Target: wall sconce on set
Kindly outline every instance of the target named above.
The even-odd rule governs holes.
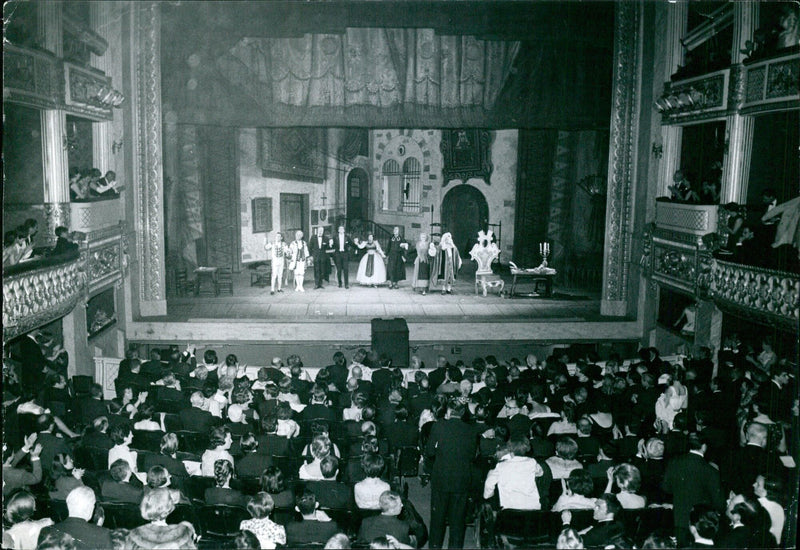
[[[123,139],[118,140],[120,141],[113,141],[112,146],[112,154],[117,154],[122,149],[123,145]]]
[[[653,143],[652,148],[652,153],[655,159],[661,159],[663,155],[663,146],[664,145],[660,144]]]

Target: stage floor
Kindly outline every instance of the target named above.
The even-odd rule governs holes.
[[[386,285],[373,288],[351,283],[350,289],[338,288],[336,281],[325,283],[323,289],[314,289],[313,274],[309,273],[304,283],[305,293],[295,292],[292,284],[281,293],[270,294],[270,289],[250,286],[250,272],[246,270],[234,276],[233,295],[173,297],[168,298],[167,320],[181,322],[201,322],[211,320],[277,320],[297,322],[358,322],[380,317],[385,318],[402,317],[409,321],[475,322],[480,321],[601,321],[599,295],[590,292],[556,287],[552,297],[503,297],[491,289],[486,297],[475,292],[474,275],[466,270],[453,288],[453,294],[443,295],[439,292],[430,292],[425,296],[411,290],[411,270],[408,269],[407,280],[400,282],[400,289],[390,290]],[[517,292],[533,291],[533,284],[517,284]],[[506,275],[506,293],[511,289],[511,277]]]

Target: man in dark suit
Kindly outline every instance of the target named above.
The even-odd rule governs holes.
[[[154,348],[150,353],[150,360],[141,365],[141,374],[147,378],[149,382],[155,382],[162,378],[166,366],[161,359],[160,351]]]
[[[432,427],[425,451],[428,457],[434,459],[431,478],[431,516],[429,548],[441,548],[444,541],[445,528],[448,523],[450,530],[448,548],[462,548],[464,541],[466,507],[471,478],[471,466],[477,450],[477,435],[474,427],[461,420],[466,407],[455,399],[448,404],[445,419],[436,422]]]
[[[327,394],[325,388],[317,384],[313,386],[311,399],[311,403],[301,412],[300,417],[303,421],[308,421],[318,419],[324,420],[328,422],[332,422],[336,421],[336,412],[327,405]]]
[[[385,436],[389,443],[390,452],[394,452],[403,447],[416,447],[419,440],[419,433],[416,425],[409,422],[409,413],[408,409],[402,402],[394,407],[394,422],[386,426],[385,431]]]
[[[58,454],[71,454],[71,446],[65,439],[54,433],[55,429],[55,422],[53,416],[49,414],[43,414],[37,420],[37,443],[43,448],[40,455],[42,467],[45,473],[49,473],[52,468],[53,460]]]
[[[77,251],[79,249],[79,245],[75,243],[71,240],[71,235],[67,227],[60,226],[55,229],[55,234],[57,238],[55,246],[50,255],[55,256]]]
[[[306,489],[302,494],[296,497],[296,508],[302,516],[302,521],[292,521],[285,526],[287,547],[298,547],[314,543],[324,545],[332,536],[340,531],[335,521],[326,521],[324,517],[318,514],[317,510],[319,505],[313,492]]]
[[[134,476],[127,461],[123,459],[118,459],[111,466],[109,471],[111,479],[103,482],[101,486],[102,501],[139,504],[142,498],[143,490],[141,482]]]
[[[101,416],[96,418],[95,418],[92,424],[92,429],[86,431],[86,432],[81,439],[81,444],[86,447],[90,447],[104,449],[110,449],[115,445],[107,433],[109,426],[109,422],[107,416]]]
[[[340,351],[336,351],[333,356],[333,364],[326,367],[330,374],[330,379],[340,392],[346,392],[346,384],[348,375],[347,362],[345,355]],[[339,270],[338,265],[336,270]]]
[[[39,543],[46,539],[50,533],[67,533],[75,539],[76,549],[85,550],[93,550],[113,547],[109,530],[88,522],[93,516],[96,500],[95,494],[91,488],[84,486],[74,488],[68,495],[66,501],[69,517],[63,521],[42,529],[39,536]]]
[[[324,235],[324,227],[318,226],[316,229],[316,234],[309,239],[308,247],[310,256],[313,258],[314,267],[315,289],[323,289],[322,283],[326,273],[325,262],[329,262],[331,258],[327,255],[328,241]]]
[[[761,411],[769,416],[770,419],[776,422],[781,421],[788,423],[790,419],[792,406],[792,400],[796,392],[792,390],[791,379],[795,376],[791,367],[787,364],[783,364],[779,362],[772,367],[771,380],[762,384],[759,389],[757,397],[757,402],[765,406]]]
[[[194,392],[191,396],[190,401],[192,406],[188,408],[181,410],[179,414],[181,424],[185,430],[189,430],[201,433],[207,433],[219,421],[208,411],[202,409],[206,398],[199,392]]]
[[[708,446],[707,442],[703,437],[692,433],[689,437],[689,453],[673,458],[667,465],[662,484],[663,491],[673,495],[674,521],[679,546],[683,547],[693,540],[689,531],[690,521],[690,511],[695,504],[704,504],[720,511],[725,508],[725,499],[723,495],[719,472],[704,459]]]
[[[585,547],[604,547],[615,542],[613,540],[624,533],[624,525],[616,517],[623,509],[615,494],[606,493],[596,500],[593,513],[594,524],[586,530],[581,532]],[[568,525],[571,521],[571,513],[568,509],[561,514],[563,524]]]
[[[747,444],[743,447],[735,447],[728,452],[723,461],[722,476],[723,489],[739,494],[749,494],[757,476],[769,474],[778,474],[779,478],[784,476],[784,467],[776,457],[767,450],[768,430],[766,426],[752,421],[747,427],[745,435]]]
[[[337,276],[338,286],[340,289],[344,278],[345,288],[349,289],[349,267],[350,253],[354,250],[355,246],[351,238],[346,235],[344,226],[339,226],[335,237],[329,241],[329,250],[333,255],[334,263],[337,270]]]
[[[263,454],[274,456],[288,456],[290,452],[290,442],[289,438],[277,435],[277,416],[271,415],[262,419],[262,429],[265,433],[261,434],[256,437],[258,443],[257,452]]]
[[[392,380],[392,370],[391,372],[392,361],[386,354],[382,354],[379,360],[379,368],[372,372],[371,380],[373,387],[374,396],[380,401],[387,393]]]
[[[324,479],[315,481],[308,481],[306,485],[309,490],[314,494],[320,506],[324,508],[340,510],[345,509],[352,509],[354,505],[353,489],[345,483],[335,481],[339,471],[339,461],[334,455],[330,455],[322,460],[320,464],[320,470]]]
[[[381,514],[364,518],[359,531],[358,539],[366,544],[379,537],[389,535],[396,539],[402,544],[411,545],[415,542],[411,538],[410,528],[408,523],[398,518],[403,508],[402,500],[399,494],[393,491],[386,491],[380,495],[379,502]]]
[[[448,361],[445,357],[441,355],[437,357],[437,365],[435,369],[428,374],[429,385],[433,392],[436,392],[437,388],[444,382],[447,376]]]
[[[98,417],[108,415],[108,408],[103,399],[103,389],[99,384],[93,383],[90,389],[90,396],[82,398],[78,401],[78,410],[80,413],[80,419],[83,424],[91,424]]]
[[[261,475],[265,469],[272,465],[271,455],[258,453],[258,440],[251,432],[242,438],[240,446],[243,456],[235,461],[235,471],[239,477],[256,477]]]

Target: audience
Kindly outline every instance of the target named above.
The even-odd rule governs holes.
[[[547,514],[570,525],[557,536],[552,530],[541,534],[559,548],[631,545],[631,527],[647,505],[669,531],[636,532],[636,545],[649,548],[691,547],[767,547],[786,541],[793,473],[778,458],[796,449],[795,368],[777,355],[769,343],[758,342],[760,353],[737,352],[732,344],[721,350],[717,367],[692,360],[671,364],[649,347],[630,363],[614,356],[602,367],[596,354],[585,355],[573,366],[560,351],[547,358],[503,361],[491,356],[451,366],[443,357],[429,376],[419,368],[407,377],[367,350],[358,353],[349,369],[343,353],[313,379],[298,356],[275,360],[251,382],[233,355],[220,366],[214,350],[206,350],[197,366],[192,348],[152,354],[143,365],[133,353],[125,357],[116,386],[120,398],[105,402],[101,386],[91,387],[87,398],[76,399],[54,358],[41,364],[48,383],[36,395],[16,389],[12,368],[4,369],[5,393],[21,392],[8,410],[21,419],[9,422],[3,451],[4,545],[11,548],[59,547],[194,548],[201,525],[188,513],[192,523],[167,524],[166,518],[179,503],[240,506],[247,513],[230,545],[246,549],[313,544],[347,548],[351,541],[372,547],[412,548],[427,542],[428,530],[403,491],[407,476],[399,477],[400,452],[420,451],[422,486],[431,481],[430,548],[442,548],[446,527],[450,529],[449,547],[463,547],[466,526],[478,513],[488,520],[500,514]],[[144,525],[110,531],[102,526],[102,504],[140,507]],[[303,520],[291,520],[295,510]]]

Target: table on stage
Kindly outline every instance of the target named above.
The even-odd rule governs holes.
[[[217,296],[218,295],[217,280],[216,280],[218,269],[217,267],[206,267],[202,266],[195,269],[194,272],[197,276],[197,280],[195,290],[195,295],[198,296],[202,294],[207,295],[205,294]]]
[[[510,297],[520,296],[521,297],[552,297],[553,281],[555,277],[555,273],[545,273],[522,269],[515,269],[511,268],[511,273],[513,277],[510,293]],[[516,287],[518,279],[530,279],[534,286],[534,292],[524,293],[516,293]],[[539,292],[541,284],[544,284],[544,294]]]

